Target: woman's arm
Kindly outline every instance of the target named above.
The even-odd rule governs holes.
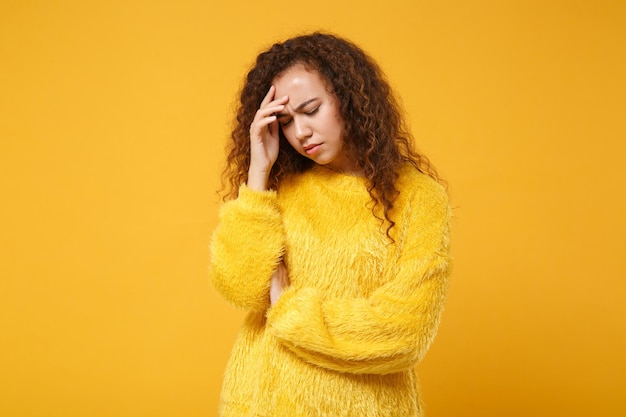
[[[210,249],[211,258],[210,267],[210,278],[216,289],[235,307],[250,310],[265,310],[269,305],[269,294],[270,278],[280,262],[284,252],[285,235],[276,193],[272,191],[261,192],[251,190],[244,185],[240,188],[238,198],[224,204],[220,212],[218,225],[212,237]]]
[[[238,198],[225,204],[220,211],[219,222],[212,238],[210,273],[213,284],[224,296],[230,302],[238,308],[253,310],[263,310],[269,306],[268,292],[271,277],[282,257],[284,249],[284,230],[275,191],[267,191],[269,173],[278,156],[279,146],[279,129],[275,114],[284,109],[284,104],[289,100],[286,96],[274,100],[275,87],[271,86],[254,117],[250,127],[250,160],[247,183],[240,187]]]
[[[290,350],[304,360],[316,365],[341,372],[386,374],[409,369],[421,359],[429,347],[436,333],[446,296],[450,264],[448,244],[450,212],[445,192],[439,187],[433,187],[428,194],[420,196],[419,204],[415,201],[411,204],[406,231],[401,241],[402,251],[395,267],[395,279],[374,291],[369,297],[348,299],[328,298],[317,289],[307,288],[298,290],[291,288],[286,289],[278,301],[268,312],[268,326],[271,332]]]

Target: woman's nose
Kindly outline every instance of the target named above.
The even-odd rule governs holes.
[[[301,120],[299,120],[293,119],[295,135],[296,139],[297,139],[301,141],[311,136],[311,130],[309,126],[304,122]]]

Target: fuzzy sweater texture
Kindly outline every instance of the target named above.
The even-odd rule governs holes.
[[[425,354],[435,335],[444,304],[449,273],[449,232],[450,212],[446,191],[433,180],[413,168],[403,167],[396,185],[400,193],[391,214],[396,224],[390,231],[396,243],[391,243],[385,233],[387,225],[372,215],[372,204],[364,178],[337,173],[317,165],[310,170],[283,182],[278,191],[256,192],[242,185],[237,199],[225,203],[219,213],[219,223],[212,237],[210,275],[214,286],[234,307],[249,310],[226,370],[219,414],[224,417],[297,417],[312,416],[405,417],[422,415],[421,401],[414,367]],[[270,306],[269,291],[271,277],[281,258],[287,266],[290,284],[274,306]]]

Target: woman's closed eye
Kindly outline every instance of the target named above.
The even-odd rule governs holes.
[[[318,112],[319,108],[319,106],[309,111],[305,112],[306,115],[312,115]]]
[[[278,116],[281,127],[285,127],[288,126],[293,120],[293,118],[287,118],[286,115],[280,115]],[[318,112],[320,108],[320,106],[318,106],[309,111],[305,111],[302,113],[308,116],[312,116]]]

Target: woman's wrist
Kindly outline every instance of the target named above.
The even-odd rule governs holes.
[[[248,177],[246,185],[250,189],[256,191],[266,191],[268,187],[269,171],[259,170],[255,169],[251,167],[248,172]]]

